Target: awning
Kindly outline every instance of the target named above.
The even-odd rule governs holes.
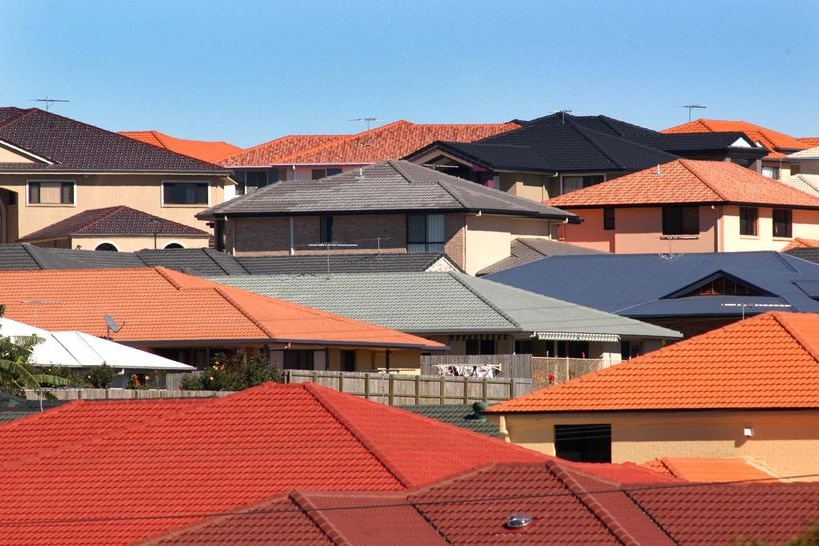
[[[565,332],[558,332],[549,331],[545,332],[535,332],[532,337],[537,337],[538,340],[565,341],[578,341],[601,342],[619,342],[621,338],[619,334],[593,333]]]

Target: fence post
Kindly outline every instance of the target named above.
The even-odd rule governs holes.
[[[415,378],[415,403],[416,405],[420,405],[421,395],[420,391],[421,389],[421,375],[417,375]]]
[[[366,400],[370,400],[370,383],[372,374],[368,373],[364,375],[364,396]]]
[[[465,375],[463,378],[464,379],[463,386],[463,402],[464,404],[468,404],[469,396],[468,398],[469,390],[469,377]]]
[[[388,372],[388,400],[389,400],[388,404],[393,407],[394,403],[394,374]]]
[[[440,404],[443,405],[446,403],[446,397],[445,393],[446,389],[446,376],[440,376],[439,395]]]
[[[482,398],[484,402],[488,402],[488,378],[484,377],[483,379],[482,386]]]
[[[344,392],[344,376],[343,372],[339,374],[339,392],[345,393]]]

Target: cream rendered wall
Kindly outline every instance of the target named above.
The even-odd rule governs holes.
[[[518,218],[506,216],[487,215],[474,215],[465,217],[465,262],[463,266],[466,273],[474,275],[478,271],[510,256],[512,240],[519,237],[538,237],[550,240],[550,229],[553,221],[538,219]]]
[[[497,189],[513,195],[525,198],[538,202],[542,202],[550,198],[546,180],[543,175],[528,173],[501,173],[499,177],[499,181]]]
[[[772,207],[758,207],[758,217],[757,236],[745,236],[739,234],[739,206],[730,205],[725,207],[726,212],[724,217],[725,251],[750,251],[769,250],[780,251],[791,242],[793,238],[799,237],[809,239],[819,239],[819,211],[813,210],[792,210],[792,238],[773,237]]]
[[[202,205],[162,205],[162,182],[194,182],[201,181],[210,183],[209,206],[222,202],[224,195],[224,184],[229,183],[226,177],[206,176],[187,177],[183,176],[139,175],[64,175],[32,173],[28,175],[0,175],[0,187],[17,193],[18,224],[19,228],[17,236],[21,237],[83,211],[121,205],[125,205],[138,210],[209,232],[210,230],[204,221],[197,220],[194,215],[207,207]],[[28,205],[27,181],[71,181],[75,183],[75,205],[50,205],[46,204]],[[14,231],[9,227],[10,234]]]
[[[0,163],[34,163],[34,161],[27,157],[23,155],[17,153],[9,149],[0,146]]]
[[[145,237],[123,237],[111,238],[89,237],[74,237],[71,242],[74,248],[80,248],[86,250],[94,250],[99,244],[106,243],[111,243],[121,252],[133,252],[145,249],[154,249],[154,240],[152,235]],[[194,238],[176,237],[164,237],[158,234],[156,242],[156,248],[163,249],[167,245],[173,243],[179,244],[184,248],[206,248],[210,245],[207,237]]]
[[[612,462],[619,463],[626,462],[643,463],[659,457],[744,457],[781,477],[795,477],[799,480],[819,481],[819,465],[815,455],[819,449],[819,410],[747,411],[719,411],[694,412],[601,412],[554,414],[508,414],[503,417],[488,412],[487,418],[498,424],[502,433],[505,427],[507,441],[550,455],[555,455],[554,440],[554,424],[612,424]],[[753,437],[747,439],[742,432],[747,427],[753,428]]]

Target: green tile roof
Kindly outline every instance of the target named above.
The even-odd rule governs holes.
[[[417,405],[399,406],[403,409],[414,413],[476,432],[499,438],[501,437],[499,430],[497,425],[481,417],[476,417],[471,404],[456,404],[454,405]]]

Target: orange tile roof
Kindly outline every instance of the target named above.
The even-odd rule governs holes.
[[[104,317],[107,313],[124,327],[112,337],[118,342],[183,341],[198,343],[228,342],[257,343],[265,340],[283,343],[405,348],[444,348],[441,344],[423,338],[220,284],[161,267],[154,268],[12,271],[0,271],[0,303],[6,304],[6,317],[55,331],[76,330],[99,336],[107,334]]]
[[[130,138],[184,155],[212,163],[216,163],[225,158],[241,151],[240,147],[221,141],[200,141],[176,138],[154,130],[148,131],[123,131],[119,133]]]
[[[672,475],[690,482],[707,483],[720,483],[741,482],[778,481],[775,477],[741,458],[691,458],[663,457],[659,461]]]
[[[765,158],[770,159],[784,158],[787,153],[808,148],[810,146],[799,139],[790,136],[764,127],[743,121],[711,120],[700,119],[663,130],[662,133],[690,133],[713,132],[729,132],[736,131],[745,133],[752,141],[763,144],[771,153]]]
[[[297,489],[308,491],[399,491],[423,486],[495,462],[545,463],[547,456],[463,429],[312,384],[286,385],[270,383],[222,398],[189,400],[78,401],[0,425],[0,544],[128,544],[178,528],[194,525],[213,514],[236,511]]]
[[[519,124],[513,122],[500,124],[416,124],[402,120],[353,135],[320,135],[312,137],[301,137],[291,136],[271,141],[229,158],[221,163],[226,166],[313,165],[364,165],[394,159],[401,159],[410,153],[438,140],[470,142],[519,128]]]
[[[652,168],[636,172],[599,184],[565,194],[544,202],[550,205],[563,208],[676,204],[687,203],[711,204],[724,203],[813,208],[819,207],[819,199],[761,175],[737,164],[729,162],[680,159]]]
[[[819,137],[801,137],[797,139],[797,140],[802,143],[807,145],[809,147],[818,147],[819,145]]]
[[[810,313],[791,313],[769,312],[741,321],[677,343],[617,365],[489,407],[487,413],[524,412],[560,412],[701,409],[776,409],[819,408],[819,315]]]
[[[781,250],[781,252],[786,252],[789,250],[797,248],[819,248],[819,240],[813,239],[809,239],[801,238],[797,237]]]

